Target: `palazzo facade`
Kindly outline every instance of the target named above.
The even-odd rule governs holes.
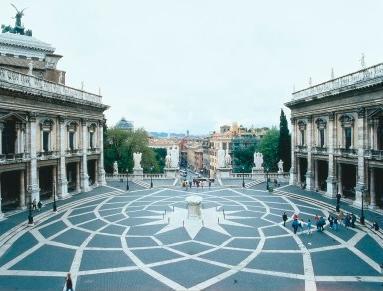
[[[57,62],[62,56],[54,54],[54,48],[48,44],[42,42],[31,36],[9,33],[0,33],[0,218],[4,211],[24,207],[34,200],[52,199],[54,192],[58,198],[66,198],[72,193],[89,191],[93,187],[105,184],[105,175],[103,159],[103,133],[104,117],[103,112],[109,107],[102,103],[101,96],[72,88],[65,85],[65,72],[56,69]]]
[[[299,91],[292,94],[292,100],[285,105],[291,109],[292,140],[292,166],[290,170],[290,184],[305,186],[307,190],[312,190],[320,192],[334,198],[338,192],[345,198],[352,199],[355,206],[360,206],[364,197],[365,204],[372,208],[383,208],[383,64],[379,64]]]

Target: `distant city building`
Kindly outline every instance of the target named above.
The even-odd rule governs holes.
[[[254,143],[259,140],[262,139],[269,129],[267,127],[261,128],[252,128],[248,129],[241,125],[239,125],[235,122],[230,126],[226,125],[220,126],[220,130],[219,133],[214,132],[210,135],[209,140],[209,151],[208,158],[204,158],[204,160],[209,160],[210,164],[209,168],[210,174],[212,177],[215,175],[217,168],[217,153],[219,149],[228,150],[228,153],[232,156],[233,141],[235,138],[237,146],[240,143],[248,144],[246,143]],[[207,149],[203,152],[206,153]]]
[[[290,184],[303,185],[309,190],[317,190],[333,198],[338,192],[343,197],[354,200],[354,205],[361,206],[363,198],[372,209],[378,207],[383,208],[383,80],[383,63],[298,91],[292,94],[292,100],[285,105],[291,109],[292,137],[292,164],[290,172]]]
[[[114,127],[117,129],[119,129],[127,131],[133,131],[134,129],[134,122],[132,121],[128,121],[124,118],[121,118],[121,120],[117,122],[116,126]]]
[[[20,24],[22,15],[18,15],[16,27],[6,26],[0,36],[0,217],[4,209],[24,208],[34,200],[52,199],[54,193],[60,198],[68,197],[69,192],[85,192],[96,186],[105,184],[105,177],[103,151],[103,129],[104,119],[103,112],[109,107],[102,103],[102,96],[65,86],[65,72],[57,69],[56,65],[61,56],[54,54],[55,48],[31,36],[31,32],[24,34],[24,28]]]

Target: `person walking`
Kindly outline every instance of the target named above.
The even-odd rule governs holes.
[[[36,210],[36,198],[34,198],[32,204],[33,211],[34,210]]]
[[[339,225],[337,217],[335,215],[333,223],[333,230],[337,231],[339,227]]]
[[[343,223],[345,218],[344,215],[343,211],[341,209],[340,213],[339,211],[338,220],[341,225]]]
[[[292,223],[292,227],[293,227],[294,234],[296,234],[298,229],[299,223],[297,219],[294,219]]]
[[[210,179],[208,185],[210,191],[211,186],[211,182]]]
[[[311,235],[312,234],[312,230],[311,229],[312,223],[310,219],[308,219],[307,225],[308,235]]]
[[[282,216],[283,224],[284,228],[286,226],[286,222],[288,218],[286,212],[284,212]]]
[[[374,221],[371,228],[375,230],[375,231],[379,231],[380,228],[378,223],[376,222],[378,221]]]
[[[333,218],[330,214],[328,218],[330,228],[333,228]]]
[[[38,211],[40,211],[42,207],[42,203],[41,200],[40,200],[37,205],[38,209]]]
[[[66,291],[73,291],[73,285],[71,277],[71,275],[72,274],[68,273],[66,279]]]
[[[356,216],[353,214],[351,214],[351,227],[354,228],[355,228]]]

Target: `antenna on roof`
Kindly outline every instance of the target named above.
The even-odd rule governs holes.
[[[309,80],[309,85],[311,88],[312,84],[312,77],[310,77]]]
[[[84,81],[81,81],[81,89],[83,92],[84,88]]]
[[[332,66],[331,71],[331,79],[333,80],[335,78],[334,69]]]

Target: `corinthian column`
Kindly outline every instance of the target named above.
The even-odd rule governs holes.
[[[85,119],[81,121],[82,135],[82,157],[81,178],[81,182],[82,192],[86,192],[90,191],[89,183],[89,179],[87,167],[87,153],[88,137],[87,139],[88,132],[86,123]]]
[[[59,135],[60,139],[59,148],[60,153],[59,166],[58,188],[57,194],[60,199],[64,198],[68,196],[68,192],[67,183],[68,185],[66,174],[66,163],[65,158],[66,150],[65,143],[67,132],[65,126],[65,119],[61,117],[59,117]]]
[[[336,128],[334,125],[335,118],[335,114],[333,112],[329,114],[329,120],[327,128],[328,132],[328,147],[327,145],[328,153],[328,176],[326,181],[327,185],[327,188],[326,195],[330,197],[336,197],[336,170],[334,158],[334,152],[336,137]]]
[[[30,131],[30,153],[31,157],[30,166],[30,185],[28,186],[28,190],[31,194],[31,200],[32,202],[35,198],[37,200],[35,201],[40,201],[40,191],[38,182],[37,165],[37,161],[36,140],[37,124],[36,120],[37,114],[35,113],[31,113],[29,119]]]
[[[310,115],[307,119],[307,163],[306,182],[306,189],[309,190],[314,190],[313,179],[313,169],[312,150],[312,118]]]
[[[105,173],[104,166],[104,158],[103,139],[103,130],[104,120],[103,120],[99,122],[98,133],[98,146],[100,150],[100,154],[98,162],[98,182],[100,186],[102,186],[106,185]]]
[[[358,131],[357,142],[358,159],[357,170],[357,181],[355,189],[355,200],[353,204],[356,206],[361,206],[362,201],[364,193],[366,189],[365,184],[365,166],[364,153],[366,142],[366,135],[365,112],[365,108],[358,108],[358,117],[356,126]]]

